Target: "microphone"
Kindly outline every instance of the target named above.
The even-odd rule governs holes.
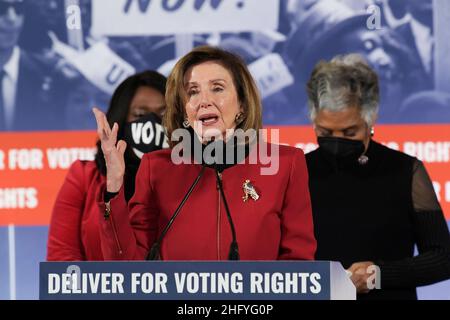
[[[224,192],[220,173],[236,164],[243,160],[239,157],[239,153],[236,152],[237,148],[237,144],[233,143],[235,141],[230,139],[229,143],[222,140],[208,142],[207,145],[216,144],[216,146],[222,145],[222,147],[218,149],[224,153],[218,156],[223,160],[222,163],[213,162],[211,163],[206,163],[203,165],[213,169],[216,175],[217,185],[221,196],[224,202],[225,209],[227,217],[230,227],[232,235],[232,240],[229,251],[228,260],[240,260],[239,250],[238,245],[235,228]],[[231,151],[234,150],[234,158],[232,163],[226,163],[226,153]],[[249,146],[245,144],[244,154],[240,155],[246,157],[249,152]]]
[[[160,260],[160,248],[162,241],[178,215],[184,205],[192,193],[195,187],[200,180],[205,170],[205,166],[203,166],[200,172],[177,208],[156,242],[153,244],[145,260]]]
[[[230,139],[230,143],[226,143],[223,141],[218,141],[213,143],[221,143],[225,146],[222,149],[224,153],[222,156],[222,160],[225,160],[221,164],[216,162],[209,164],[204,165],[211,168],[215,171],[218,188],[220,193],[223,200],[228,222],[229,223],[232,235],[232,242],[231,242],[228,256],[228,260],[233,260],[235,261],[240,260],[239,249],[236,234],[235,228],[223,188],[221,176],[221,172],[239,163],[243,159],[238,156],[240,155],[236,152],[237,144],[233,143],[235,141]],[[229,148],[234,149],[234,158],[232,163],[226,163],[226,154]],[[245,152],[241,156],[245,157],[249,154],[250,146],[245,145]]]
[[[240,260],[239,251],[236,235],[234,224],[232,219],[225,195],[223,190],[222,181],[218,170],[215,167],[216,178],[220,192],[221,195],[223,199],[226,212],[232,235],[232,241],[230,245],[229,255],[228,256],[228,260]]]
[[[235,165],[238,161],[231,164],[219,164],[215,163],[209,164],[203,162],[203,151],[201,161],[203,164],[200,172],[177,208],[156,242],[152,246],[145,260],[160,260],[160,248],[162,241],[184,205],[192,193],[202,176],[206,167],[212,168],[216,174],[216,178],[220,193],[223,199],[228,221],[231,229],[232,236],[232,240],[229,251],[228,260],[240,260],[238,244],[234,225],[226,199],[223,188],[220,172],[230,167]],[[245,156],[248,155],[249,147],[246,145],[245,152]]]

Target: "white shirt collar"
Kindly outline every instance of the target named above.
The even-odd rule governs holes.
[[[7,76],[10,77],[13,82],[16,83],[18,79],[19,67],[20,54],[20,50],[18,46],[15,46],[13,50],[12,54],[9,59],[4,66],[3,69]]]

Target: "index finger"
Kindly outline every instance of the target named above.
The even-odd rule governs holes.
[[[102,116],[102,110],[101,112],[98,108],[94,107],[93,106],[92,110],[94,114],[96,121],[98,129],[99,128],[103,126],[101,125],[103,121],[101,120]]]
[[[96,120],[97,124],[97,132],[100,139],[108,138],[111,132],[111,129],[105,115],[102,111],[95,107],[91,110],[93,110]]]

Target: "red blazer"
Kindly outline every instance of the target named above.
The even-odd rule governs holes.
[[[102,241],[99,230],[101,226],[100,220],[103,216],[102,206],[98,204],[103,202],[102,198],[106,182],[104,177],[97,169],[95,162],[91,161],[75,161],[71,167],[59,192],[53,209],[49,232],[47,254],[47,260],[52,261],[71,261],[94,260],[104,260],[102,252]],[[118,203],[122,202],[122,206],[126,207],[125,197],[121,198],[117,197],[116,202]]]
[[[223,187],[236,230],[241,260],[266,260],[289,259],[312,260],[316,249],[308,184],[307,169],[303,152],[296,148],[280,146],[279,170],[276,175],[260,175],[261,164],[240,164],[227,169],[222,174]],[[145,154],[137,173],[135,193],[129,203],[129,212],[123,201],[123,188],[116,197],[111,200],[111,217],[107,220],[102,218],[101,239],[105,259],[144,260],[155,240],[166,224],[201,169],[200,164],[188,164],[176,165],[171,161],[170,148]],[[162,260],[226,260],[231,242],[231,233],[222,199],[216,185],[216,178],[213,169],[206,168],[204,174],[162,242],[161,255]],[[243,201],[243,184],[248,178],[254,186],[260,197],[257,201],[251,200]]]

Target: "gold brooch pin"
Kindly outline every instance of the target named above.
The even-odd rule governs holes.
[[[243,189],[244,193],[243,200],[245,203],[248,199],[250,197],[255,201],[259,199],[259,196],[254,187],[251,183],[250,180],[247,179],[243,184]]]

